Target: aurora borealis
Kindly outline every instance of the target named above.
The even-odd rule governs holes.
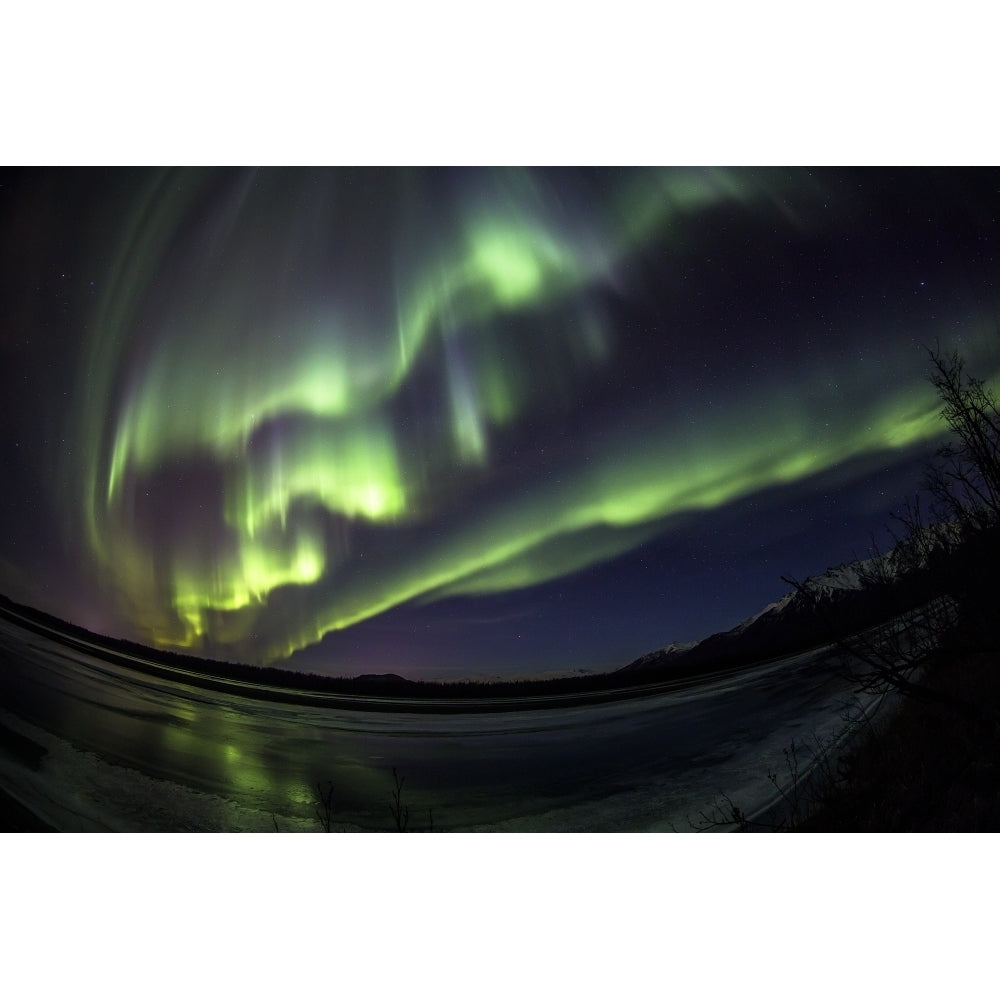
[[[20,171],[3,176],[2,446],[5,535],[0,553],[0,591],[97,630],[215,657],[349,674],[392,671],[414,677],[500,675],[615,667],[653,647],[732,626],[784,592],[781,575],[813,573],[860,553],[894,507],[919,485],[919,464],[941,434],[924,346],[958,348],[981,377],[1000,375],[995,291],[997,179],[990,171],[662,169]]]

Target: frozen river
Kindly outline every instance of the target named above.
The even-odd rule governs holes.
[[[102,659],[98,650],[76,649],[0,617],[0,786],[57,830],[317,831],[317,784],[332,788],[332,829],[392,830],[393,767],[404,780],[401,796],[412,829],[546,831],[687,830],[722,792],[749,811],[774,796],[767,772],[786,773],[783,747],[829,737],[843,727],[844,710],[857,702],[850,683],[838,675],[824,649],[683,685],[660,685],[642,696],[595,704],[447,713],[346,708],[342,699],[312,694],[293,704],[202,688],[177,678],[163,678]]]

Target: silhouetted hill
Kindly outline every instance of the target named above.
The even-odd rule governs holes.
[[[36,609],[20,605],[0,594],[0,615],[84,651],[94,652],[136,670],[206,687],[232,689],[243,695],[279,701],[300,699],[301,694],[341,695],[363,708],[367,698],[435,701],[487,701],[499,709],[503,699],[592,695],[597,698],[629,694],[629,690],[649,685],[693,679],[710,672],[734,669],[805,651],[876,625],[945,591],[951,574],[942,570],[942,560],[958,560],[954,551],[946,555],[943,548],[937,557],[890,579],[874,580],[868,562],[854,562],[830,569],[732,629],[691,644],[674,644],[647,654],[621,668],[604,673],[532,680],[439,682],[411,680],[394,673],[368,674],[347,678],[204,659],[187,654],[154,649],[135,642],[101,636]]]
[[[920,564],[893,571],[892,554],[844,564],[803,582],[768,607],[728,631],[717,633],[697,643],[671,645],[640,657],[618,672],[650,677],[676,673],[694,674],[707,669],[725,669],[791,655],[870,629],[945,593],[956,592],[955,579],[962,574],[957,569],[967,561],[964,549],[949,539],[930,545]]]
[[[348,708],[380,708],[375,699],[404,699],[393,707],[397,710],[421,710],[418,701],[444,711],[448,702],[463,702],[461,710],[500,710],[505,699],[518,700],[535,697],[554,698],[592,694],[597,698],[608,697],[612,689],[637,688],[650,682],[645,678],[623,680],[610,674],[581,675],[549,679],[485,682],[461,681],[455,682],[415,681],[393,673],[369,674],[348,678],[327,676],[284,669],[203,659],[187,654],[155,649],[127,640],[105,637],[41,611],[16,603],[0,594],[0,615],[20,626],[48,636],[69,647],[99,656],[137,671],[211,689],[231,691],[244,696],[274,701],[299,702],[313,694],[326,698],[342,696]]]

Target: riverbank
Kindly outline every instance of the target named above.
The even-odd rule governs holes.
[[[972,719],[942,701],[906,699],[841,757],[834,774],[820,786],[814,806],[793,829],[800,832],[994,832],[1000,829],[1000,726],[986,718]],[[924,680],[932,693],[974,704],[986,716],[1000,714],[1000,649],[992,644],[987,648],[970,649],[954,648],[943,651],[925,664]]]

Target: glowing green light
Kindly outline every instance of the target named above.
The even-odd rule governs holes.
[[[471,273],[482,277],[499,303],[506,307],[513,306],[530,301],[540,293],[547,270],[558,272],[571,268],[573,261],[569,253],[562,251],[556,243],[544,233],[513,230],[498,225],[476,231],[473,240],[470,268]]]
[[[601,300],[628,289],[626,265],[639,250],[710,207],[784,204],[777,182],[722,170],[627,172],[606,198],[570,213],[525,171],[492,175],[486,196],[461,198],[429,228],[414,197],[415,229],[401,226],[396,247],[338,230],[354,202],[329,183],[317,198],[306,179],[291,178],[294,226],[255,191],[258,179],[270,198],[281,185],[269,175],[241,183],[225,217],[206,216],[198,191],[212,180],[186,174],[182,185],[159,180],[126,223],[113,277],[95,318],[73,454],[80,525],[96,570],[128,617],[157,644],[260,654],[250,635],[268,636],[270,660],[408,601],[524,588],[614,557],[660,532],[672,517],[726,505],[761,490],[832,472],[855,456],[908,447],[941,433],[932,390],[896,386],[847,412],[843,400],[810,381],[799,390],[763,381],[708,413],[686,414],[665,399],[610,415],[600,435],[578,441],[510,489],[511,439],[533,421],[573,413],[628,348],[627,335],[603,319]],[[193,226],[205,239],[189,256],[177,253],[174,240]],[[372,258],[371,280],[355,282],[354,260]],[[683,338],[665,304],[665,336]],[[359,243],[351,255],[331,251],[349,236]],[[156,502],[157,488],[170,489],[170,502]],[[859,373],[844,364],[845,382]]]

